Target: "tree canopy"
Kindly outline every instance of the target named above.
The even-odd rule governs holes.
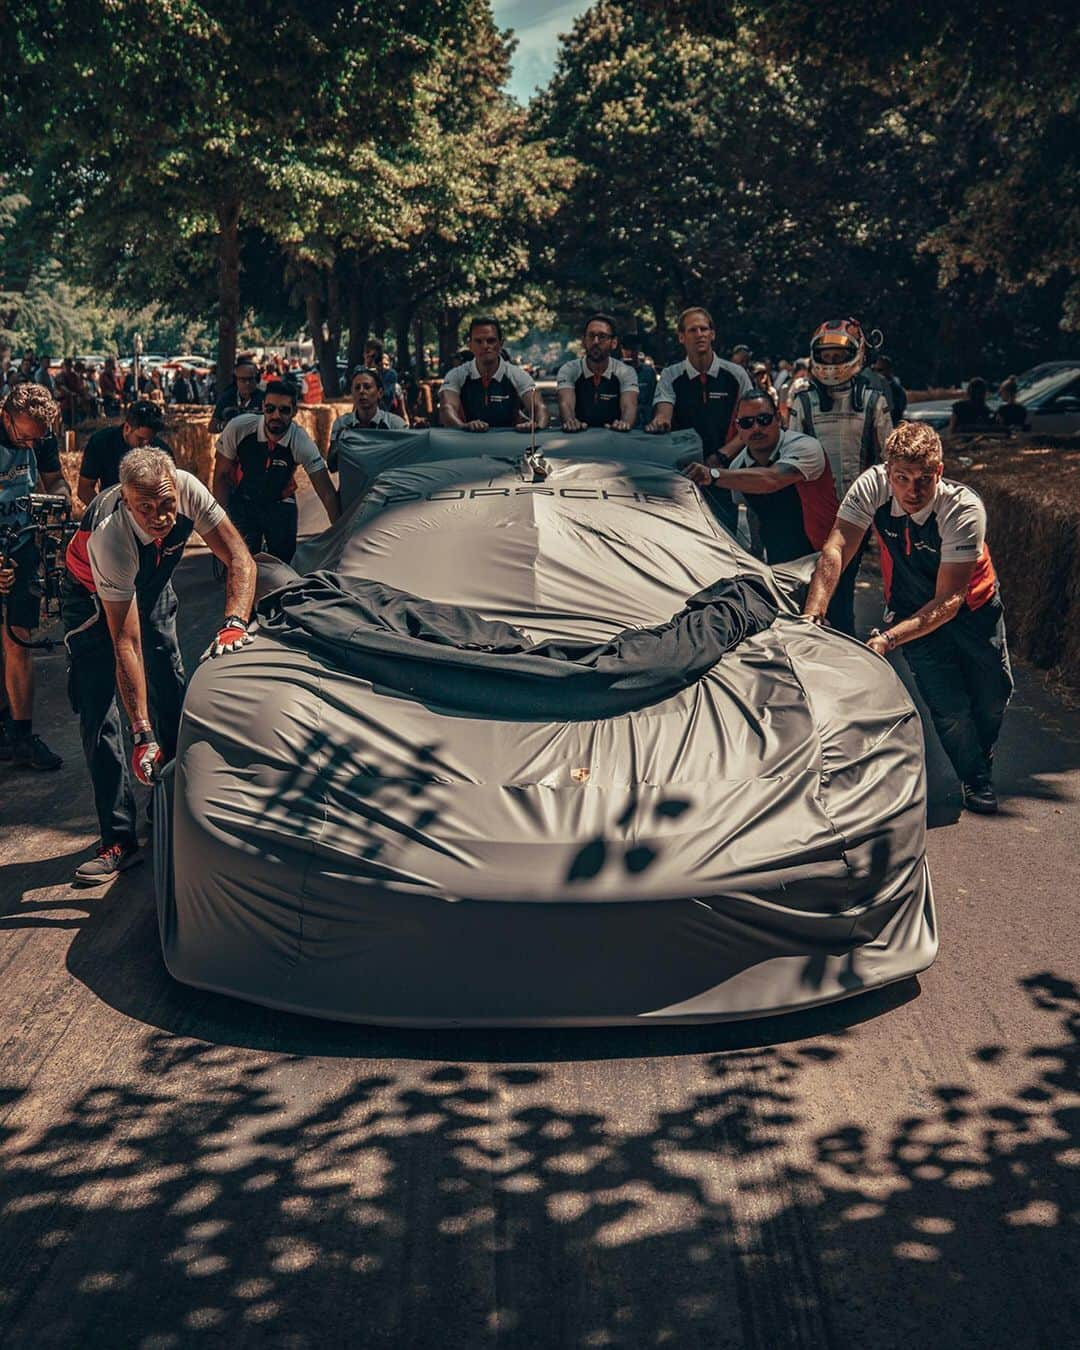
[[[689,302],[712,309],[723,340],[795,355],[821,318],[851,311],[880,329],[910,378],[941,380],[1075,350],[1080,324],[1080,169],[1076,131],[1080,40],[1070,6],[1047,0],[1035,24],[1023,6],[883,2],[871,10],[788,0],[597,0],[562,43],[552,81],[526,110],[504,93],[514,39],[496,27],[488,4],[449,0],[286,1],[265,11],[214,0],[8,0],[0,104],[12,133],[0,145],[0,334],[63,349],[125,333],[133,315],[170,333],[217,325],[220,370],[229,372],[242,324],[273,333],[308,328],[330,390],[342,356],[357,361],[368,332],[395,334],[399,365],[422,359],[426,334],[436,333],[444,361],[458,345],[462,317],[479,307],[509,319],[511,331],[569,321],[598,305],[649,329],[657,356],[668,354],[674,315]]]

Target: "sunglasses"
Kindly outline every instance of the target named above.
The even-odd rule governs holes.
[[[748,430],[756,424],[762,427],[766,427],[772,424],[775,420],[776,416],[775,412],[770,412],[740,417],[736,419],[736,425],[743,430]]]
[[[264,414],[269,415],[277,414],[281,416],[286,416],[290,417],[294,415],[295,409],[290,405],[264,404]]]

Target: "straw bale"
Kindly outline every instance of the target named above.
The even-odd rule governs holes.
[[[948,462],[947,475],[967,482],[979,492],[988,511],[988,541],[1001,582],[1011,649],[1080,691],[1080,451],[1060,445],[1015,445],[989,442],[972,442],[964,447],[964,457]]]
[[[178,466],[194,474],[209,486],[212,479],[215,438],[209,432],[212,408],[192,405],[170,409],[163,437],[171,447]]]

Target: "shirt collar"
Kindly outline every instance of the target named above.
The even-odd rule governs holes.
[[[730,468],[757,467],[763,467],[752,456],[748,448],[743,447],[729,466]],[[779,438],[771,453],[768,461],[769,465],[777,462],[780,458],[785,443],[794,433],[782,430]]]
[[[695,368],[689,358],[686,358],[683,363],[684,371],[691,380],[699,378],[702,373]],[[721,367],[721,359],[715,352],[712,361],[706,373],[711,378],[715,378],[719,372]]]
[[[896,517],[907,516],[913,522],[920,527],[926,523],[935,510],[941,489],[941,480],[939,480],[935,492],[928,505],[917,513],[909,514],[905,512],[893,493],[890,484],[890,500],[891,516]]]
[[[479,369],[477,361],[474,357],[468,364],[467,378],[479,379],[483,378]],[[492,380],[499,380],[504,378],[506,373],[507,364],[504,358],[500,357],[499,363],[495,371],[491,377]]]
[[[265,414],[258,413],[257,436],[258,441],[268,443]],[[290,449],[294,430],[296,424],[294,419],[289,425],[285,433],[276,444],[283,445]]]
[[[607,363],[603,370],[597,375],[587,363],[586,359],[584,356],[580,358],[582,373],[591,378],[605,379],[613,374],[613,358],[609,356]]]

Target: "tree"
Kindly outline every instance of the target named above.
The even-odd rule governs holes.
[[[887,0],[872,7],[815,5],[800,0],[738,0],[728,6],[648,3],[646,9],[697,33],[740,31],[747,46],[767,65],[796,67],[805,80],[834,88],[859,84],[884,106],[895,129],[905,135],[923,172],[908,180],[911,190],[934,196],[939,218],[912,242],[938,262],[940,287],[951,287],[967,272],[986,277],[1012,295],[1033,289],[1064,330],[1080,331],[1080,146],[1076,134],[1080,97],[1080,31],[1072,3],[1048,0],[1037,7],[960,0],[950,5]]]
[[[555,213],[573,176],[572,161],[555,153],[548,139],[531,133],[526,114],[503,91],[514,44],[494,26],[489,10],[477,8],[468,31],[445,46],[439,58],[418,81],[417,127],[403,158],[403,204],[414,231],[406,249],[393,239],[375,256],[371,270],[394,300],[399,363],[403,362],[414,322],[436,326],[441,363],[449,365],[460,343],[460,325],[466,312],[477,307],[498,311],[505,306],[522,332],[535,312],[537,298],[528,284],[534,261],[532,243],[538,227]]]
[[[284,0],[270,11],[216,0],[171,0],[167,3],[11,0],[6,26],[12,49],[0,95],[0,105],[22,132],[6,141],[30,195],[91,275],[144,300],[187,291],[205,280],[211,249],[216,256],[219,378],[231,375],[240,311],[240,273],[243,230],[251,226],[286,247],[299,244],[310,221],[309,199],[328,192],[327,161],[357,140],[357,109],[377,110],[380,137],[390,146],[406,139],[413,119],[413,86],[448,31],[465,23],[465,0],[406,0],[391,9],[375,0],[357,0],[345,5],[324,0]]]

